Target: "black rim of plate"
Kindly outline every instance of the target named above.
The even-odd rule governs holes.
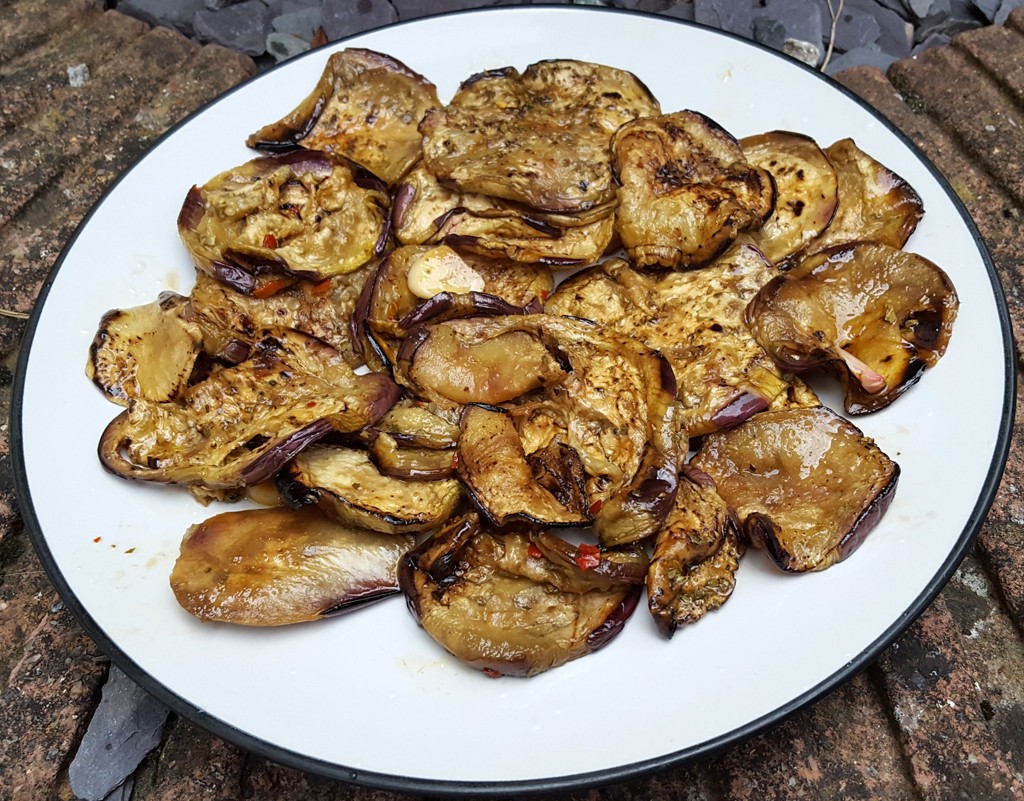
[[[213,734],[266,759],[332,779],[399,792],[428,794],[509,796],[527,793],[576,789],[636,779],[663,769],[708,757],[775,726],[831,692],[863,670],[917,618],[944,587],[968,551],[994,499],[1008,455],[1015,410],[1016,381],[1012,328],[1003,289],[983,239],[962,202],[932,162],[906,135],[863,100],[836,81],[806,65],[738,35],[686,21],[615,8],[550,4],[530,6],[470,9],[434,15],[420,19],[486,14],[494,15],[546,9],[573,9],[572,13],[624,14],[656,19],[663,24],[693,27],[764,51],[810,73],[869,112],[904,143],[928,169],[957,209],[977,246],[989,278],[999,313],[1005,379],[1002,412],[994,453],[980,495],[954,547],[939,570],[912,604],[869,646],[839,670],[775,711],[712,740],[655,758],[596,771],[538,779],[498,781],[468,781],[427,779],[365,771],[309,757],[253,736],[203,711],[155,680],[104,633],[70,589],[50,551],[36,515],[25,467],[22,425],[24,385],[32,343],[42,308],[67,256],[94,213],[130,171],[165,140],[224,98],[262,78],[259,73],[210,101],[168,130],[125,170],[93,206],[66,245],[42,287],[26,327],[13,384],[11,438],[16,496],[27,530],[49,579],[84,630],[120,669],[169,708]],[[331,50],[344,46],[344,42],[376,31],[365,31],[330,44]],[[384,27],[416,25],[420,18]],[[311,57],[322,51],[313,50],[296,58]],[[290,64],[295,58],[272,67],[271,71]]]

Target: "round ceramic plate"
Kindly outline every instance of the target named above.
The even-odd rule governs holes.
[[[1007,449],[1012,381],[1007,315],[991,265],[955,196],[920,155],[875,114],[817,73],[744,41],[699,27],[643,15],[596,9],[545,7],[450,14],[381,29],[346,42],[391,54],[434,81],[445,100],[463,79],[481,70],[554,58],[584,59],[631,70],[649,86],[665,110],[698,109],[739,137],[780,128],[810,134],[823,146],[846,136],[908,180],[923,197],[927,215],[907,246],[943,266],[960,292],[961,310],[947,356],[891,408],[855,421],[902,466],[902,481],[888,515],[852,558],[824,573],[798,576],[780,574],[758,551],[747,554],[730,603],[667,642],[642,608],[608,648],[532,679],[494,679],[463,667],[420,631],[399,596],[349,616],[272,631],[198,623],[176,605],[167,580],[185,529],[213,513],[181,490],[124,481],[103,472],[95,456],[99,434],[117,411],[83,375],[88,348],[101,315],[108,309],[148,303],[164,290],[189,291],[194,271],[176,235],[175,218],[188,188],[253,157],[242,144],[249,133],[285,114],[313,88],[331,49],[323,48],[268,72],[216,101],[165,137],[98,204],[65,253],[35,311],[18,375],[14,418],[20,502],[48,573],[87,630],[123,669],[175,709],[233,742],[282,763],[367,785],[435,793],[508,793],[571,787],[633,776],[708,753],[765,728],[838,685],[879,653],[939,591],[963,555],[991,500]]]

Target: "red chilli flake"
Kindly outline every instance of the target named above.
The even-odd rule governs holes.
[[[535,544],[531,543],[527,549],[528,556],[537,559],[542,558],[543,554],[542,552]]]
[[[583,570],[593,569],[599,566],[600,562],[600,551],[597,546],[589,544],[580,544],[577,548],[575,560],[576,564]]]
[[[496,670],[489,668],[482,668],[482,672],[488,677],[494,679],[501,678],[502,674]]]
[[[603,504],[603,500],[598,500],[593,502],[589,508],[589,515],[596,515],[601,509]]]
[[[278,241],[275,235],[271,233],[269,233],[264,236],[263,241],[263,248],[274,249],[278,247]]]

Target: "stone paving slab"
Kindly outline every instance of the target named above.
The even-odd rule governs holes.
[[[609,787],[547,797],[556,801],[803,799],[1019,799],[1024,797],[1024,546],[1024,463],[1019,436],[1024,417],[1019,409],[1011,459],[975,548],[934,603],[878,661],[834,693],[768,732],[708,759]],[[201,47],[168,30],[155,30],[87,1],[2,0],[0,14],[0,151],[4,170],[0,193],[0,310],[27,312],[61,249],[102,191],[170,125],[256,71],[252,59],[216,46]],[[1014,12],[1007,25],[967,32],[945,47],[894,64],[887,74],[866,67],[848,70],[839,79],[894,122],[933,159],[965,203],[984,237],[1005,287],[1016,336],[1024,336],[1024,244],[1020,235],[1024,194],[1024,9]],[[107,660],[80,630],[49,584],[23,530],[12,485],[7,425],[0,427],[0,799],[71,799],[67,770],[106,675]],[[132,801],[255,799],[259,801],[398,801],[409,796],[335,783],[254,757],[183,719],[172,717],[159,748],[148,756],[133,779]],[[9,414],[12,375],[24,322],[0,316],[0,411]],[[78,88],[68,85],[66,68],[87,62],[91,80]],[[116,92],[116,103],[105,101],[103,92]]]

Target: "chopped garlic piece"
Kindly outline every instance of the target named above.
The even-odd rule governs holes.
[[[451,248],[445,245],[440,245],[426,252],[413,263],[407,275],[407,281],[410,291],[419,298],[428,299],[442,292],[448,292],[459,294],[484,291],[484,278],[474,270]]]

